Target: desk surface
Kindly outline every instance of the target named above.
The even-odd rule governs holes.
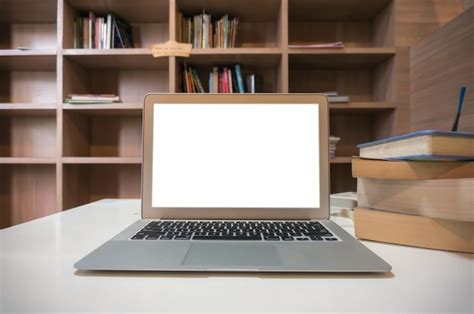
[[[393,273],[384,275],[350,274],[281,274],[189,273],[109,273],[103,272],[93,274],[77,271],[72,267],[75,262],[139,218],[139,200],[103,200],[64,212],[2,230],[0,234],[1,251],[0,262],[0,311],[82,312],[87,311],[173,311],[188,312],[195,311],[244,312],[248,311],[291,312],[305,311],[404,312],[473,312],[474,256],[370,242],[363,243],[393,266]],[[348,219],[336,217],[335,221],[353,234],[352,222]]]

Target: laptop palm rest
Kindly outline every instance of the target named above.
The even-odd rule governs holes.
[[[272,245],[264,244],[242,243],[214,243],[193,243],[189,249],[181,265],[188,265],[218,267],[255,266],[275,266],[282,265],[282,261],[278,253],[278,249]]]

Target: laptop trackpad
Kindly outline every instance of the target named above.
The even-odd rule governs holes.
[[[185,258],[182,264],[187,265],[203,266],[210,267],[214,266],[221,267],[244,266],[277,266],[282,264],[281,258],[279,257],[277,248],[269,244],[239,243],[226,242],[218,243],[215,242],[211,243],[193,243],[189,249]]]

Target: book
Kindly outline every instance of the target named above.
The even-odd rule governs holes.
[[[247,92],[250,93],[256,93],[255,80],[255,75],[253,74],[249,75],[248,75],[246,80],[247,84]]]
[[[110,103],[119,102],[120,100],[119,96],[112,94],[69,94],[65,101],[66,103],[75,104],[95,104]]]
[[[436,218],[463,221],[474,221],[474,178],[449,179],[429,180],[394,180],[363,178],[359,177],[357,180],[357,186],[358,202],[359,206],[392,212]]]
[[[240,65],[236,64],[238,65],[235,65],[235,70],[238,86],[238,91],[239,93],[243,93],[245,92],[243,82],[241,70]]]
[[[125,48],[133,48],[132,26],[112,13],[105,16],[97,16],[94,12],[89,11],[86,17],[76,16],[74,20],[74,48],[79,49],[83,48],[98,49]]]
[[[410,246],[459,252],[474,253],[474,222],[456,221],[432,218],[388,212],[360,207],[355,207],[354,214],[355,235],[359,239],[406,245]]]
[[[349,102],[349,96],[344,96],[340,95],[342,96],[328,96],[328,101],[331,103],[345,103]]]
[[[289,48],[293,48],[294,49],[298,48],[303,49],[334,49],[332,48],[338,49],[342,49],[345,47],[344,46],[343,42],[339,42],[326,43],[320,44],[292,44],[288,45]]]
[[[202,13],[191,17],[186,17],[179,13],[177,20],[178,25],[177,30],[177,35],[178,41],[192,44],[193,48],[227,48],[236,47],[237,29],[239,22],[239,18],[232,18],[227,14],[215,21],[212,21],[212,16],[204,11]]]
[[[406,134],[359,145],[357,146],[360,150],[360,157],[377,159],[426,160],[474,160],[474,133],[462,132],[434,131],[432,130],[424,130]]]
[[[474,178],[474,161],[422,161],[388,160],[369,159],[353,157],[352,162],[352,177],[359,177],[381,179],[394,179],[417,180],[451,179],[462,178]]]

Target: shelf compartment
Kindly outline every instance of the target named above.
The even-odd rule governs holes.
[[[3,115],[0,110],[0,157],[56,157],[56,118],[55,113],[39,115],[23,114],[11,114]]]
[[[177,76],[179,77],[178,92],[182,92],[182,67],[184,63],[196,69],[199,77],[206,91],[209,91],[209,74],[212,70],[213,66],[231,66],[233,69],[233,65],[240,64],[245,85],[245,77],[250,74],[256,74],[257,88],[258,92],[268,93],[283,92],[278,88],[283,84],[279,83],[283,80],[281,76],[282,71],[281,62],[281,54],[275,53],[265,53],[255,54],[251,53],[242,55],[226,53],[221,54],[215,53],[211,58],[206,54],[196,54],[192,55],[188,58],[178,58]]]
[[[341,138],[336,147],[336,157],[359,156],[359,151],[357,145],[390,136],[395,112],[391,110],[387,111],[364,112],[366,111],[350,112],[342,111],[332,112],[330,116],[330,134]]]
[[[3,81],[0,85],[0,103],[20,104],[28,103],[40,107],[49,104],[56,103],[57,99],[56,72],[54,71],[4,71],[0,70],[0,81]]]
[[[307,67],[312,68],[351,69],[349,68],[372,67],[390,59],[395,55],[395,49],[391,48],[349,48],[337,50],[335,49],[325,50],[303,49],[290,49],[289,54],[289,61],[292,68],[303,68]]]
[[[394,46],[393,39],[393,28],[394,12],[393,5],[391,0],[371,0],[363,1],[363,5],[360,0],[342,0],[338,1],[318,0],[293,0],[288,2],[289,10],[289,44],[318,44],[342,41],[346,47],[389,47]]]
[[[357,182],[355,178],[352,178],[352,172],[351,163],[331,163],[330,167],[331,183],[331,193],[337,193],[353,191],[357,191]]]
[[[177,11],[186,16],[193,16],[205,12],[212,15],[213,20],[218,19],[226,14],[239,18],[239,22],[236,41],[237,47],[275,47],[279,46],[281,25],[281,0],[259,0],[261,1],[245,0],[217,1],[197,0],[176,0]]]
[[[2,0],[0,6],[0,49],[14,49],[20,47],[27,47],[33,49],[53,49],[57,47],[57,28],[56,24],[57,6],[57,0],[51,0],[34,1],[28,0]]]
[[[0,185],[0,228],[5,228],[9,226],[25,222],[57,212],[56,195],[56,165],[52,164],[0,164],[0,177],[2,181]]]
[[[161,60],[154,60],[151,56],[137,55],[116,55],[114,59],[101,55],[82,56],[71,56],[65,57],[63,66],[64,70],[63,98],[65,98],[70,94],[116,94],[120,96],[120,100],[125,103],[142,103],[145,95],[151,92],[169,92],[169,87],[168,58]],[[100,62],[103,58],[104,62]]]
[[[67,209],[105,198],[140,198],[141,176],[141,166],[138,164],[65,164],[63,167],[63,208]]]
[[[396,78],[393,74],[395,57],[383,55],[384,59],[380,59],[371,55],[369,59],[364,53],[358,58],[354,58],[343,55],[290,55],[289,62],[289,92],[313,93],[333,91],[337,91],[339,95],[348,95],[351,102],[390,102],[394,100],[397,83]]]
[[[85,112],[74,110],[68,110],[63,112],[63,157],[116,157],[139,158],[141,155],[141,147],[142,141],[141,137],[142,131],[141,125],[142,121],[141,115],[128,114],[127,112],[123,112],[116,114],[105,111],[96,110],[92,112]]]
[[[79,14],[85,14],[89,11],[93,11],[98,16],[105,15],[109,13],[113,13],[132,25],[134,46],[138,48],[148,47],[152,44],[168,41],[169,37],[169,0],[138,0],[134,1],[124,0],[117,0],[113,1],[105,0],[90,1],[72,0],[67,0],[64,4],[64,30],[63,47],[68,48],[73,48],[74,32],[74,18]]]

